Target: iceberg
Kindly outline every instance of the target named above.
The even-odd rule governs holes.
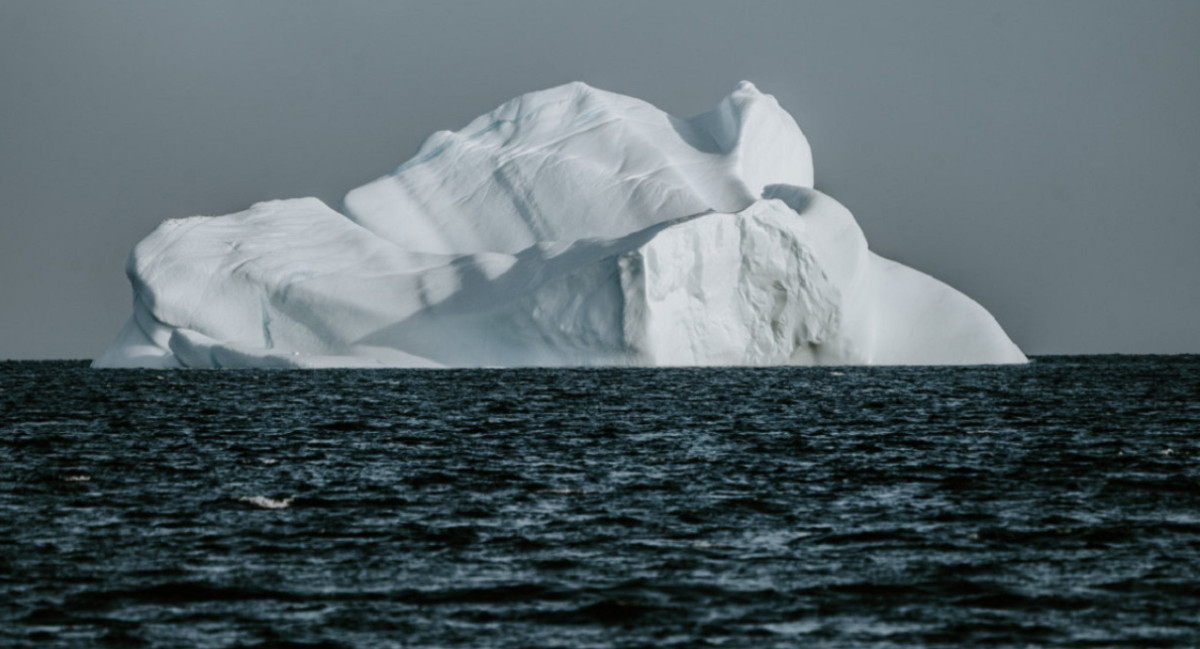
[[[809,143],[791,116],[770,96],[744,81],[712,111],[688,119],[669,115],[644,101],[574,83],[517,97],[455,132],[435,132],[413,157],[385,176],[348,192],[339,213],[315,198],[268,201],[236,214],[167,220],[134,247],[125,268],[133,289],[133,314],[94,367],[397,367],[943,364],[1018,363],[1027,360],[988,311],[969,298],[932,277],[872,253],[849,210],[815,188]]]

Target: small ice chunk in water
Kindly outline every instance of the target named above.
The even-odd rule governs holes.
[[[244,502],[256,507],[267,509],[281,509],[289,507],[294,500],[294,496],[281,499],[276,499],[259,495],[253,496],[243,496],[237,499],[240,502]]]

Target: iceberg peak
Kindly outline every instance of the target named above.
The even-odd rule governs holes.
[[[341,215],[314,198],[259,202],[237,215],[167,220],[135,247],[126,266],[134,291],[134,315],[94,366],[219,367],[622,365],[724,365],[1024,362],[1024,357],[985,309],[937,280],[873,254],[850,212],[814,188],[810,146],[797,124],[773,97],[744,80],[712,110],[692,117],[674,117],[641,100],[575,82],[518,96],[455,131],[438,131],[394,171],[347,193]]]

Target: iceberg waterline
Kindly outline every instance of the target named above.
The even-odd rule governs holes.
[[[986,310],[965,295],[924,274],[873,254],[849,210],[813,188],[813,165],[807,138],[774,98],[744,81],[712,111],[687,119],[670,115],[641,100],[574,83],[517,97],[455,132],[437,132],[392,173],[347,193],[341,214],[313,197],[265,202],[233,215],[167,220],[134,247],[126,267],[134,291],[133,315],[94,367],[318,367],[345,366],[436,367],[604,365],[958,364],[1025,362],[1025,357]]]

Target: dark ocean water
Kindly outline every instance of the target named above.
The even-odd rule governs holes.
[[[0,645],[40,647],[930,647],[935,646],[1192,647],[1200,645],[1200,357],[1047,357],[1023,367],[390,371],[94,371],[79,363],[0,363]]]

